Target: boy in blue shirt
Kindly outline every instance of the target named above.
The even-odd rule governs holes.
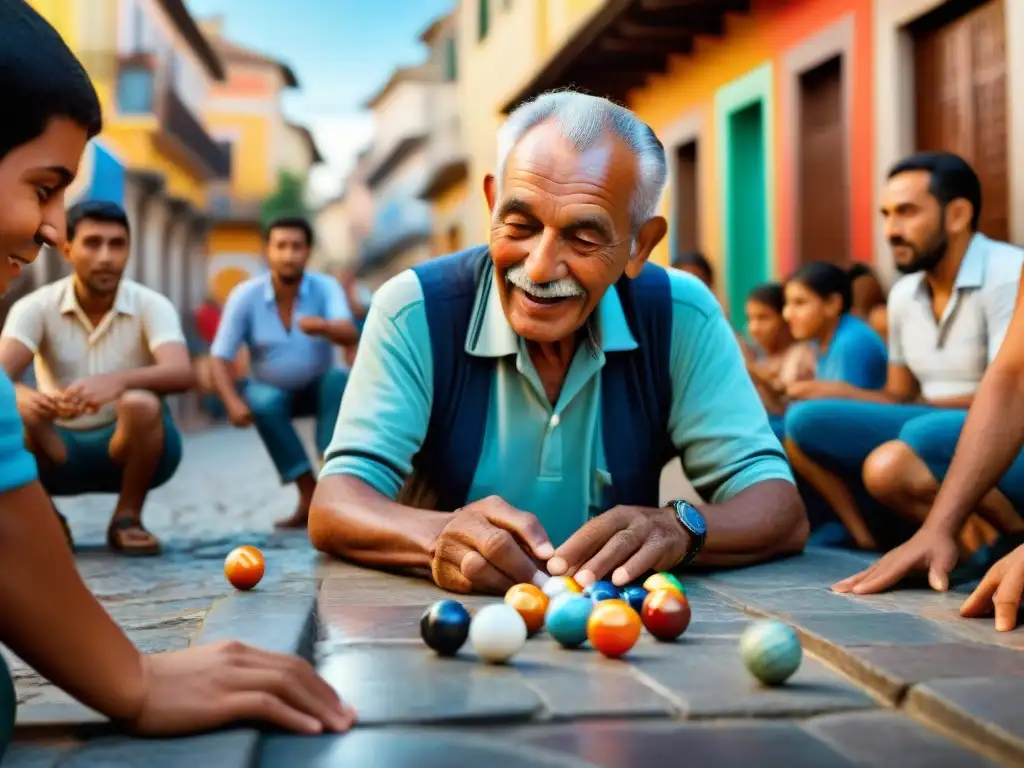
[[[38,482],[35,461],[25,448],[14,388],[8,378],[0,372],[0,607],[0,641],[74,697],[133,731],[150,734],[174,734],[209,729],[237,720],[265,720],[289,729],[309,733],[347,730],[355,717],[306,661],[229,642],[160,654],[142,654],[107,615],[81,579],[48,498]],[[58,244],[64,233],[64,192],[75,176],[85,143],[101,129],[100,105],[88,76],[56,32],[22,0],[1,0],[0,23],[5,42],[0,47],[0,221],[0,293],[37,257],[41,244]],[[15,716],[14,688],[7,666],[0,659],[0,761],[11,737]],[[75,628],[70,647],[67,627]]]

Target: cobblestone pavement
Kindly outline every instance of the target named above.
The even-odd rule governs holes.
[[[58,509],[68,517],[76,542],[78,567],[92,590],[136,644],[148,652],[186,648],[213,603],[233,590],[223,576],[223,559],[233,546],[247,542],[262,548],[267,560],[266,584],[279,580],[312,577],[313,556],[304,532],[275,533],[272,522],[292,511],[297,497],[292,487],[283,487],[255,431],[217,427],[185,436],[184,461],[173,479],[150,496],[144,514],[145,525],[164,542],[165,553],[155,558],[126,558],[106,551],[106,530],[115,500],[110,495],[57,500]],[[35,706],[70,702],[69,698],[5,650],[15,679],[19,703]],[[299,430],[307,437],[311,430],[303,423]]]

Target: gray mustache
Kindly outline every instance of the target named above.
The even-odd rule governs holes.
[[[585,289],[572,277],[562,278],[556,281],[540,284],[530,279],[524,265],[518,264],[506,270],[506,279],[516,287],[533,296],[545,299],[578,297],[586,295]]]

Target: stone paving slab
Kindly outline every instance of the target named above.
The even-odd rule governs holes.
[[[1024,677],[936,679],[910,689],[907,706],[908,711],[928,721],[937,723],[991,749],[1010,764],[1024,766]]]
[[[984,702],[972,699],[989,682],[975,681],[978,675],[1024,681],[1024,653],[1000,643],[967,641],[963,627],[982,627],[948,611],[958,596],[910,592],[881,602],[835,594],[830,585],[871,561],[860,554],[810,550],[802,556],[750,568],[687,575],[684,580],[695,617],[688,632],[675,643],[658,643],[646,634],[624,660],[606,660],[588,647],[568,652],[539,632],[509,664],[497,667],[478,664],[468,646],[454,659],[439,659],[418,640],[418,619],[427,605],[443,597],[462,599],[471,610],[498,598],[451,596],[422,580],[325,562],[319,607],[325,640],[320,644],[323,671],[344,697],[371,715],[356,730],[362,735],[379,726],[426,751],[456,749],[445,765],[475,764],[483,753],[494,766],[517,765],[522,753],[501,748],[504,739],[597,766],[660,764],[668,754],[732,764],[843,765],[992,765],[992,759],[1008,764],[1021,759],[1008,718],[990,720]],[[793,624],[805,643],[802,667],[786,685],[768,689],[753,680],[738,658],[738,636],[754,616],[774,616]],[[346,738],[303,741],[301,756],[329,760],[347,754]],[[1024,695],[1017,704],[1017,688],[1004,682],[1000,702],[1023,724]],[[267,742],[268,756],[288,755],[290,737],[275,737]],[[472,752],[462,753],[448,740],[459,734],[472,740]],[[912,703],[919,700],[941,711],[942,717]],[[381,765],[390,765],[391,754],[382,745]],[[448,724],[453,718],[463,724],[457,732]]]

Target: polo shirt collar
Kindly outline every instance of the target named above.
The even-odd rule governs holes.
[[[963,289],[980,289],[984,284],[988,250],[992,240],[980,233],[975,233],[970,240],[954,282],[954,292]],[[918,273],[918,281],[917,292],[920,297],[929,301],[931,297],[928,285],[924,278],[924,273]]]
[[[471,319],[465,342],[465,351],[472,356],[497,358],[517,354],[519,339],[508,323],[496,285],[496,274],[492,267],[487,267],[477,287]],[[635,350],[638,345],[630,329],[617,291],[612,285],[605,293],[595,311],[595,346],[604,353]]]
[[[276,303],[276,296],[271,272],[267,271],[263,277],[264,286],[263,291],[264,298],[267,303]],[[300,299],[306,298],[310,289],[310,280],[307,274],[304,273],[300,282],[297,297]]]
[[[954,285],[954,289],[965,288],[982,288],[985,279],[986,255],[991,241],[984,235],[976,232],[972,237],[957,274]]]
[[[115,297],[113,308],[118,314],[129,315],[135,315],[139,312],[135,295],[126,284],[126,280],[123,278],[119,283]],[[60,305],[60,314],[84,314],[74,290],[74,277],[70,276],[66,278]]]

